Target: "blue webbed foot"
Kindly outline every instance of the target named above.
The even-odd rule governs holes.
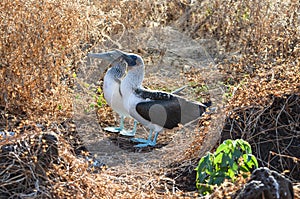
[[[156,145],[156,141],[147,140],[142,138],[132,138],[131,141],[141,143],[134,146],[136,148],[141,148],[149,146],[153,146],[152,147]]]
[[[116,133],[120,132],[124,129],[120,127],[107,127],[103,129],[106,131]]]
[[[132,131],[121,130],[120,133],[120,135],[134,137],[136,132],[137,131],[132,130]]]
[[[153,147],[157,144],[151,141],[143,144],[138,144],[133,147],[138,148],[143,148],[149,146]]]
[[[149,140],[141,138],[132,138],[131,141],[141,143],[145,143],[149,142]],[[151,140],[150,139],[150,141],[151,141]]]
[[[153,140],[152,139],[152,132],[153,132],[151,129],[148,137],[148,139],[138,138],[132,138],[131,141],[141,143],[136,145],[133,147],[140,148],[146,147],[148,146],[152,146],[152,147],[156,145],[157,135],[158,137],[158,132],[155,133]]]

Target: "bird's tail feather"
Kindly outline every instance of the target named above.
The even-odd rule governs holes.
[[[212,104],[212,102],[210,101],[203,103],[206,107],[210,107]]]
[[[207,113],[208,111],[209,113],[211,108],[212,102],[210,101],[206,102],[200,104],[202,105],[199,105],[200,116],[202,116],[202,115]]]

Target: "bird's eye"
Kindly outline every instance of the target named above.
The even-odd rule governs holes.
[[[137,61],[138,57],[135,55],[129,55],[123,54],[123,57],[127,63],[129,67],[131,66],[132,67],[137,65]]]
[[[137,60],[137,56],[133,55],[130,55],[131,59],[133,59],[135,62]]]

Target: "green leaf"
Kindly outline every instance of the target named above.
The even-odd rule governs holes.
[[[197,172],[196,180],[197,178],[197,183],[205,183],[206,182],[206,178],[209,176],[204,172],[199,172],[198,174]]]
[[[199,182],[204,182],[202,183],[207,182],[207,180],[209,177],[209,175],[203,172],[203,173],[202,177],[198,178],[200,179]]]
[[[234,162],[232,166],[231,165],[231,170],[235,172],[236,173],[238,173],[239,166],[237,162]]]
[[[211,153],[208,153],[207,155],[201,158],[196,169],[198,171],[204,171],[208,166],[208,165],[212,164],[211,159]]]
[[[241,139],[236,140],[237,142],[237,143],[243,152],[248,153],[252,153],[251,146],[249,143]]]
[[[248,154],[251,156],[251,160],[254,164],[255,168],[258,168],[259,164],[258,166],[258,162],[255,156],[251,154]]]
[[[234,163],[236,163],[235,159],[232,157],[230,157],[228,162],[228,166],[231,167],[233,167]]]
[[[243,153],[239,150],[235,148],[233,151],[232,156],[234,157],[232,158],[236,160],[239,159],[241,156],[242,158]]]
[[[220,166],[223,167],[221,168],[228,167],[229,166],[231,161],[232,161],[230,157],[226,154],[225,153],[222,157],[222,162]]]
[[[233,180],[235,179],[235,174],[236,174],[234,170],[230,169],[228,169],[227,174],[228,177]]]
[[[226,178],[225,173],[220,174],[220,172],[218,175],[213,177],[210,184],[214,184],[219,185],[223,183],[225,179]]]
[[[217,148],[215,153],[217,154],[222,152],[226,152],[227,149],[228,151],[228,145],[225,143],[222,144],[218,146],[220,147]]]
[[[256,157],[251,154],[245,154],[243,157],[244,162],[246,166],[250,169],[252,168],[256,168],[258,167],[258,163]]]
[[[245,165],[241,165],[240,167],[240,171],[245,172],[250,172],[249,168]]]
[[[234,141],[230,139],[228,139],[224,141],[226,145],[230,148],[232,148],[234,144]]]
[[[213,154],[209,153],[207,155],[201,158],[198,164],[198,165],[195,170],[197,171],[197,177],[196,175],[197,182],[199,182],[203,183],[207,177],[212,171],[211,172],[212,168],[211,170],[212,165],[211,156]]]
[[[245,149],[245,147],[243,143],[243,140],[239,139],[238,139],[234,141],[236,142],[236,148],[240,148],[243,152]]]
[[[214,159],[213,164],[220,164],[221,163],[223,159],[224,153],[220,153],[216,155]]]

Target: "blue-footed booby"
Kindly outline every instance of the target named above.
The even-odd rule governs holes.
[[[189,101],[172,93],[170,93],[159,91],[149,90],[142,87],[142,83],[144,76],[144,64],[143,60],[139,55],[121,52],[124,59],[127,63],[127,73],[121,82],[121,86],[120,88],[124,106],[131,116],[139,122],[150,129],[148,139],[134,138],[130,140],[140,143],[134,146],[137,147],[155,146],[159,132],[164,128],[171,129],[178,126],[178,124],[184,125],[198,119],[205,111],[207,107],[211,105],[211,102],[202,104],[200,103]],[[152,135],[154,131],[154,136]]]
[[[107,127],[103,129],[110,132],[118,132],[122,135],[129,136],[134,136],[136,132],[137,122],[138,121],[134,120],[134,126],[131,132],[124,129],[124,121],[125,117],[130,117],[130,115],[123,105],[123,101],[122,96],[120,92],[120,84],[122,79],[126,72],[127,63],[126,62],[119,51],[109,51],[111,52],[97,53],[88,53],[88,57],[98,58],[103,59],[111,63],[111,68],[108,69],[104,77],[103,89],[104,97],[109,106],[116,112],[120,115],[120,127]]]

